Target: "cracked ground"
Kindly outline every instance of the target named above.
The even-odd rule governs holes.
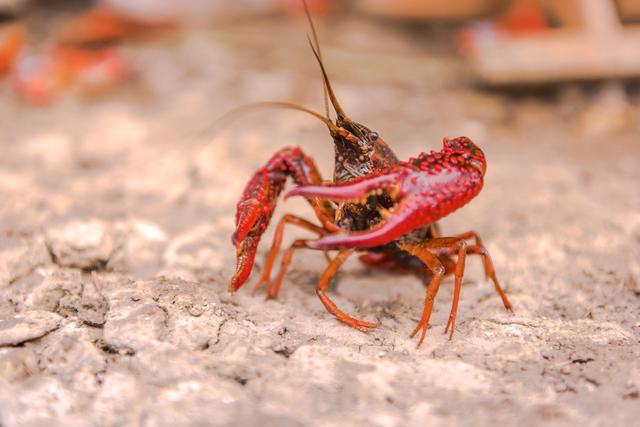
[[[0,426],[246,425],[281,426],[634,425],[640,416],[640,162],[638,93],[618,87],[558,87],[545,94],[492,92],[472,88],[464,67],[443,48],[431,50],[427,39],[369,22],[346,19],[321,30],[329,70],[344,108],[357,120],[377,130],[402,159],[439,147],[442,136],[468,135],[485,150],[489,166],[485,189],[474,201],[442,222],[445,235],[474,229],[484,238],[515,312],[506,313],[476,259],[469,258],[453,340],[443,334],[452,297],[452,281],[448,278],[441,288],[426,341],[419,350],[409,335],[421,315],[424,286],[414,277],[369,270],[354,259],[345,264],[330,291],[339,307],[357,317],[383,325],[368,335],[346,327],[327,314],[313,289],[326,262],[320,253],[298,251],[277,300],[264,301],[264,294],[251,295],[274,229],[263,237],[253,277],[234,297],[227,294],[227,282],[234,269],[235,251],[231,244],[235,205],[249,176],[279,148],[296,144],[312,155],[327,178],[332,168],[332,146],[323,125],[297,112],[256,111],[222,124],[215,120],[226,111],[245,102],[270,99],[293,100],[321,109],[321,83],[301,28],[268,19],[243,27],[214,31],[189,31],[169,39],[124,47],[139,73],[136,80],[98,99],[69,92],[48,108],[34,109],[19,103],[4,84],[0,98]],[[312,211],[301,201],[281,202],[274,219],[288,211],[312,218]],[[286,243],[305,234],[287,228]]]

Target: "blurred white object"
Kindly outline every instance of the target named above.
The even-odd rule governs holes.
[[[26,3],[26,0],[0,0],[0,12],[12,12],[17,10],[21,7]]]
[[[571,2],[573,9],[568,8],[570,2],[558,2],[554,0],[552,4],[564,6],[558,10],[563,22],[569,22],[568,26],[520,36],[482,31],[474,32],[472,51],[469,58],[476,74],[486,83],[495,85],[549,82],[567,80],[581,80],[609,78],[637,78],[640,74],[640,25],[623,25],[616,4],[613,0],[584,0]]]
[[[150,21],[157,20],[181,20],[198,21],[213,18],[228,18],[240,15],[259,14],[275,11],[277,7],[282,5],[283,0],[191,0],[187,1],[183,0],[101,0],[101,4],[112,8],[129,17]]]
[[[469,0],[461,1],[439,0],[358,0],[353,4],[357,9],[367,13],[389,17],[409,19],[430,20],[460,20],[476,18],[489,15],[501,2],[497,0]]]

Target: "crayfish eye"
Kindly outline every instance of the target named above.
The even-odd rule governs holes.
[[[379,134],[378,133],[374,131],[375,132],[371,132],[370,135],[371,141],[375,141],[379,138]]]

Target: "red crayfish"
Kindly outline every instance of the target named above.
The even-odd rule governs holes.
[[[338,250],[317,283],[316,293],[327,310],[345,324],[365,332],[379,325],[353,318],[339,309],[326,293],[330,282],[339,268],[355,250],[365,252],[360,258],[367,266],[416,273],[428,282],[422,317],[410,337],[421,331],[418,347],[424,340],[436,295],[443,277],[453,272],[455,278],[453,301],[445,332],[453,335],[466,255],[473,254],[481,256],[486,277],[491,280],[506,309],[511,310],[511,305],[500,287],[491,259],[479,236],[471,231],[451,237],[443,237],[436,222],[466,204],[481,191],[487,164],[483,151],[467,137],[444,138],[442,150],[423,153],[406,161],[400,161],[378,133],[348,117],[336,98],[322,60],[315,30],[307,10],[313,36],[309,43],[322,71],[325,93],[325,115],[295,104],[285,103],[262,103],[270,106],[295,109],[309,113],[325,123],[333,140],[335,149],[335,164],[332,183],[325,183],[312,159],[298,147],[281,149],[249,181],[237,206],[235,231],[232,240],[237,252],[237,266],[228,289],[233,293],[245,283],[252,269],[259,241],[269,223],[279,197],[289,177],[297,186],[284,197],[304,196],[312,207],[320,224],[316,224],[292,214],[286,214],[280,219],[262,273],[253,291],[265,285],[268,298],[276,298],[295,249]],[[288,223],[317,234],[318,240],[298,239],[284,252],[277,276],[272,281],[271,272],[282,243],[284,228]],[[337,117],[334,122],[329,118],[328,97]]]

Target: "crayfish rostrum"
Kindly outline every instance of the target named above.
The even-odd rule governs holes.
[[[341,265],[356,251],[365,252],[359,257],[367,266],[419,274],[427,282],[425,302],[421,318],[411,336],[421,331],[418,347],[423,342],[440,282],[445,275],[453,273],[455,278],[453,301],[445,333],[453,334],[466,256],[474,253],[482,258],[485,274],[492,282],[505,307],[511,311],[511,306],[500,286],[490,257],[479,236],[472,231],[446,238],[441,233],[436,222],[466,204],[481,191],[487,166],[483,152],[468,137],[444,138],[442,150],[423,153],[406,161],[400,161],[378,133],[348,117],[336,98],[322,60],[315,30],[309,16],[314,38],[309,43],[322,71],[325,91],[325,115],[295,104],[281,102],[261,103],[270,106],[295,109],[307,112],[325,123],[333,140],[335,149],[335,164],[332,183],[324,183],[313,160],[298,147],[281,149],[249,181],[237,206],[236,229],[232,239],[237,251],[237,267],[229,285],[229,292],[235,292],[245,283],[252,269],[259,241],[269,223],[279,197],[289,177],[297,185],[285,197],[304,196],[312,207],[319,223],[314,223],[292,214],[285,214],[278,223],[272,245],[254,291],[266,285],[267,298],[276,298],[295,249],[338,250],[317,283],[316,293],[328,311],[345,324],[365,332],[379,325],[353,318],[339,309],[326,293],[330,282]],[[282,243],[284,228],[288,223],[316,234],[319,239],[296,239],[283,254],[279,273],[272,279],[271,272]],[[335,123],[329,118],[328,98],[336,114]]]

